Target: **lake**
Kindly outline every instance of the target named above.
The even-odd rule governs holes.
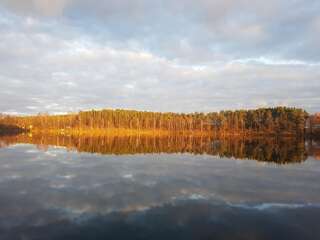
[[[174,239],[320,239],[319,219],[320,215],[320,153],[320,145],[317,141],[284,138],[280,139],[270,138],[242,139],[244,138],[218,139],[207,137],[175,136],[157,137],[134,136],[128,137],[86,137],[31,135],[26,134],[17,136],[0,136],[0,239]]]

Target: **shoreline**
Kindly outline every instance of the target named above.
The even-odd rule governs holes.
[[[37,135],[38,134],[58,135],[73,136],[110,136],[114,137],[129,136],[148,136],[152,137],[171,136],[184,136],[199,137],[203,136],[207,137],[228,138],[228,137],[243,138],[257,138],[262,137],[285,138],[300,138],[307,137],[306,133],[304,135],[286,132],[279,133],[269,132],[252,132],[248,131],[244,132],[233,132],[193,131],[178,131],[162,130],[158,129],[154,130],[148,129],[137,129],[115,128],[109,129],[34,129],[25,131],[24,133]]]

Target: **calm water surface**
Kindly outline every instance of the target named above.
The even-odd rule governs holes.
[[[320,239],[319,219],[320,215],[320,178],[319,143],[309,141],[286,139],[214,139],[207,137],[109,137],[98,137],[34,136],[0,136],[0,239],[192,239]]]

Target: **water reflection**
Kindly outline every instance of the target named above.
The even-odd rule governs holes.
[[[315,155],[319,145],[311,141],[276,139],[220,139],[184,137],[148,138],[144,137],[100,138],[91,137],[83,138],[56,136],[19,136],[1,137],[0,162],[0,239],[8,240],[25,239],[188,239],[276,239],[280,236],[284,239],[319,239],[320,235],[317,221],[320,213],[320,186],[317,181],[320,173],[320,163],[312,157],[300,164],[266,164],[256,161],[231,159],[228,157],[260,159],[264,161],[270,158],[267,152],[272,151],[271,158],[282,163],[293,157],[297,163],[308,154]]]
[[[116,137],[106,136],[81,136],[81,137],[57,135],[17,135],[15,136],[4,136],[0,137],[0,147],[18,143],[28,143],[37,145],[39,149],[45,150],[50,146],[60,146],[65,147],[70,150],[76,150],[80,152],[123,155],[123,154],[160,153],[181,153],[204,154],[230,158],[243,159],[249,159],[266,162],[271,162],[279,164],[298,163],[305,161],[310,153],[318,155],[317,150],[320,147],[314,142],[309,142],[306,145],[303,138],[232,138],[217,139],[207,136],[198,137],[190,136],[129,136]]]
[[[318,229],[318,217],[320,213],[320,208],[309,207],[296,209],[284,208],[278,209],[278,211],[272,210],[261,211],[254,209],[249,210],[242,208],[215,205],[204,202],[193,202],[187,201],[176,204],[168,204],[141,212],[115,212],[104,215],[97,215],[90,218],[84,217],[76,220],[64,219],[58,213],[42,212],[32,218],[47,218],[50,214],[54,216],[49,223],[45,224],[41,221],[35,225],[29,223],[25,223],[24,227],[16,227],[9,231],[6,228],[1,234],[3,240],[24,239],[37,239],[46,240],[59,239],[78,240],[93,239],[97,240],[108,239],[139,239],[143,240],[148,239],[161,240],[166,239],[183,240],[200,239],[235,240],[242,240],[253,239],[260,240],[275,239],[279,239],[306,240],[320,239],[320,233]]]

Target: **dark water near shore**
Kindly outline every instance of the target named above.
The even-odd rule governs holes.
[[[0,239],[174,239],[320,239],[319,219],[320,215],[320,163],[319,159],[320,146],[317,142],[300,139],[213,139],[209,137],[93,137],[35,136],[0,136]]]

